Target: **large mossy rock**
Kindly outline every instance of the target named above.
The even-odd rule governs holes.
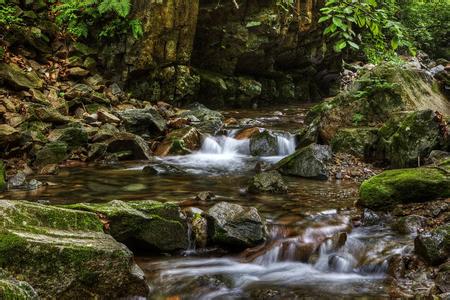
[[[186,249],[188,245],[187,225],[186,220],[182,214],[179,206],[173,203],[162,203],[154,201],[148,201],[124,202],[116,200],[107,203],[95,204],[84,203],[66,206],[69,208],[93,212],[103,215],[109,227],[109,233],[117,240],[134,249],[153,249],[162,252],[172,251]]]
[[[366,128],[345,128],[338,130],[335,136],[331,141],[331,145],[333,152],[337,153],[339,152],[348,153],[361,158],[370,158],[375,150],[376,145],[378,138],[378,128]]]
[[[445,130],[443,126],[435,112],[431,110],[424,110],[411,113],[399,119],[395,118],[386,123],[379,131],[380,138],[377,153],[378,158],[388,162],[392,167],[399,168],[418,166],[418,159],[422,160],[428,156],[432,150],[448,150],[449,138],[445,136]]]
[[[68,128],[57,129],[53,130],[50,134],[48,138],[51,142],[61,142],[66,143],[69,149],[74,149],[79,147],[84,146],[88,143],[88,134],[85,128],[76,126],[66,127]]]
[[[198,150],[201,146],[201,134],[196,128],[192,127],[186,127],[181,129],[175,130],[169,133],[155,151],[154,154],[158,156],[177,155],[182,155],[190,153],[193,151]]]
[[[0,78],[17,88],[27,89],[31,89],[33,88],[38,89],[42,88],[44,81],[38,77],[36,73],[33,71],[28,72],[21,69],[18,65],[14,64],[0,63]]]
[[[165,119],[161,116],[157,110],[152,108],[148,108],[144,109],[131,109],[119,112],[118,114],[122,120],[127,131],[136,134],[141,135],[158,136],[164,131],[166,127],[166,123]]]
[[[444,262],[449,258],[450,254],[450,225],[448,224],[436,228],[429,232],[424,232],[417,236],[414,242],[414,246],[415,252],[431,265],[438,265]]]
[[[0,299],[7,300],[35,300],[39,299],[37,294],[34,290],[28,283],[21,281],[13,280],[15,279],[0,278]]]
[[[278,154],[278,144],[277,137],[272,134],[267,130],[266,130],[254,135],[250,139],[250,144],[249,142],[250,151],[251,155],[256,156],[274,156]]]
[[[314,137],[318,141],[328,143],[334,138],[339,129],[360,126],[364,126],[381,124],[402,111],[432,110],[440,112],[445,115],[450,115],[449,101],[438,90],[433,87],[433,80],[426,72],[406,66],[402,66],[389,63],[377,65],[373,70],[366,70],[355,82],[348,91],[341,92],[340,94],[313,107],[306,117],[306,124],[315,124],[302,133],[302,136]]]
[[[264,219],[259,214],[256,208],[252,207],[244,207],[237,204],[221,202],[216,204],[208,210],[207,214],[209,235],[213,243],[236,249],[237,248],[241,249],[254,246],[259,244],[265,240],[266,234]]]
[[[275,165],[274,168],[280,171],[282,174],[317,179],[327,179],[329,175],[329,169],[328,164],[332,157],[331,147],[326,145],[310,144],[310,145],[300,149],[291,155],[287,156]]]
[[[148,287],[143,277],[143,273],[133,261],[133,254],[122,244],[117,242],[109,235],[103,233],[103,225],[95,214],[87,212],[78,211],[36,204],[24,201],[13,201],[1,200],[0,205],[0,214],[2,221],[0,225],[0,268],[4,270],[7,276],[18,278],[29,283],[42,298],[76,299],[97,297],[116,298],[128,296],[146,296],[148,292]]]
[[[287,185],[280,173],[276,171],[271,171],[260,173],[251,178],[248,185],[248,191],[255,194],[260,193],[287,193],[288,189]]]
[[[368,208],[386,210],[397,204],[419,202],[430,200],[441,197],[450,197],[450,176],[448,167],[441,166],[439,167],[427,167],[407,169],[388,170],[363,182],[360,188],[360,205]]]
[[[35,166],[42,166],[50,164],[56,164],[61,162],[68,157],[68,147],[66,143],[62,142],[52,142],[47,144],[41,149],[36,153]]]

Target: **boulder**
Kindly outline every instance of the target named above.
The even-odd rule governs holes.
[[[436,228],[431,231],[422,233],[415,238],[414,243],[414,248],[415,252],[427,262],[431,265],[438,265],[446,261],[450,254],[450,225],[446,224]]]
[[[345,128],[338,130],[336,134],[331,141],[331,146],[334,153],[341,152],[351,154],[357,157],[362,158],[371,158],[376,146],[378,129],[377,128],[363,127],[361,128]]]
[[[209,235],[213,243],[223,245],[234,249],[251,247],[259,244],[265,240],[266,234],[264,219],[259,214],[256,208],[252,207],[244,207],[237,204],[223,202],[219,202],[209,209],[207,213]]]
[[[160,143],[154,153],[154,154],[158,156],[177,155],[182,155],[190,153],[193,151],[198,150],[201,146],[201,134],[196,128],[192,127],[186,127],[181,129],[175,130],[169,133],[166,137],[161,144]]]
[[[373,209],[388,209],[397,204],[420,202],[431,200],[441,197],[450,197],[450,176],[447,169],[442,167],[423,167],[420,168],[388,170],[363,182],[360,188],[360,196],[359,205]]]
[[[261,132],[260,128],[256,127],[249,127],[251,128],[246,128],[239,131],[234,137],[235,139],[240,140],[249,139],[253,137],[255,135],[260,133]]]
[[[35,300],[39,299],[37,294],[31,286],[27,283],[22,281],[18,281],[14,279],[0,278],[0,299],[11,300],[17,299],[18,300]]]
[[[203,105],[198,103],[194,103],[189,106],[187,111],[181,112],[180,117],[188,119],[192,122],[192,126],[196,127],[198,129],[202,132],[211,134],[215,134],[223,125],[223,121],[224,117],[221,113],[210,109]]]
[[[145,140],[138,136],[130,133],[116,133],[113,137],[105,142],[107,146],[106,152],[116,155],[119,160],[147,160],[151,158],[150,151],[149,147]]]
[[[164,132],[166,126],[166,122],[156,109],[152,108],[147,108],[145,109],[131,109],[118,112],[119,117],[121,118],[126,129],[128,131],[135,134],[142,135],[157,136]]]
[[[394,221],[394,222],[391,226],[392,229],[397,232],[401,234],[415,234],[422,228],[426,225],[426,218],[422,216],[416,215],[407,215],[409,216],[400,217]]]
[[[328,165],[332,157],[331,147],[326,145],[310,144],[312,145],[307,146],[296,151],[296,152],[277,163],[274,168],[278,170],[283,174],[317,179],[328,179],[329,174]]]
[[[412,167],[417,166],[418,160],[426,158],[432,150],[446,150],[444,147],[446,138],[439,122],[438,117],[434,111],[429,110],[413,112],[400,120],[393,119],[385,124],[379,131],[380,139],[378,149],[379,154],[377,156],[388,162],[392,167],[399,168]]]
[[[26,281],[35,289],[40,298],[54,298],[65,299],[98,297],[117,298],[133,295],[145,297],[148,292],[148,287],[144,279],[143,273],[133,260],[133,254],[123,245],[114,240],[110,235],[104,234],[102,224],[95,214],[21,201],[13,201],[1,200],[0,205],[0,214],[3,220],[0,225],[0,267],[8,276]]]
[[[182,214],[179,206],[173,203],[162,203],[154,201],[145,200],[132,202],[126,202],[116,200],[106,203],[96,204],[86,203],[76,204],[65,206],[68,208],[93,212],[102,216],[104,222],[108,224],[108,231],[117,241],[122,242],[133,249],[154,249],[161,252],[180,250],[188,247],[187,223],[185,218]]]
[[[278,144],[277,137],[272,134],[267,130],[261,132],[253,135],[250,139],[249,148],[250,146],[250,151],[251,155],[256,156],[274,156],[278,154]]]
[[[288,188],[285,182],[279,172],[275,171],[266,172],[260,173],[254,176],[249,182],[248,191],[251,193],[262,193],[266,192],[273,193],[287,193]]]
[[[48,137],[49,141],[54,142],[65,142],[69,149],[79,148],[78,147],[86,145],[88,142],[88,134],[84,127],[79,127],[73,126],[69,127],[60,129],[56,129],[51,132]]]
[[[38,75],[33,71],[28,72],[22,69],[17,65],[12,63],[10,64],[4,63],[0,63],[0,79],[4,80],[12,85],[17,88],[28,89],[39,89],[43,87],[44,81],[38,77]]]
[[[68,157],[68,147],[66,143],[56,141],[58,142],[52,142],[47,144],[41,149],[36,153],[35,164],[37,166],[42,166],[50,164],[56,164],[61,162]]]

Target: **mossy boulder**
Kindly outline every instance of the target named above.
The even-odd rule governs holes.
[[[208,210],[206,216],[208,220],[208,226],[209,236],[213,243],[229,247],[235,250],[255,246],[261,243],[265,240],[266,236],[265,221],[259,214],[256,208],[252,207],[244,207],[233,203],[221,202],[216,204]]]
[[[182,214],[179,206],[173,203],[162,203],[148,200],[144,201],[126,202],[116,200],[107,203],[95,204],[85,203],[66,206],[68,208],[93,212],[103,216],[108,224],[109,229],[108,232],[117,240],[134,249],[153,249],[161,252],[181,250],[188,248],[187,222],[185,218]]]
[[[274,156],[278,154],[278,144],[277,137],[267,130],[261,132],[254,135],[250,138],[250,144],[249,142],[250,151],[251,155],[256,156]]]
[[[378,137],[378,128],[366,128],[345,128],[338,130],[336,134],[331,141],[331,145],[333,152],[337,153],[338,152],[348,153],[361,158],[370,158],[375,149],[376,144]]]
[[[422,233],[414,239],[414,246],[415,252],[427,262],[431,265],[438,265],[446,261],[450,254],[450,226],[449,224],[443,225],[436,228],[431,231]]]
[[[67,144],[68,148],[73,149],[82,146],[86,145],[88,142],[88,134],[86,130],[82,127],[74,126],[65,128],[53,130],[50,134],[48,138],[51,141],[63,142]]]
[[[43,87],[44,81],[38,77],[38,75],[33,71],[29,71],[22,70],[17,64],[9,63],[11,64],[4,63],[0,63],[0,79],[4,80],[16,88],[27,89],[33,89],[31,88],[39,89]]]
[[[380,138],[377,152],[379,152],[377,156],[386,161],[392,166],[398,168],[417,166],[418,160],[426,158],[432,150],[446,150],[446,144],[448,139],[441,128],[442,124],[438,121],[438,117],[434,111],[430,110],[412,112],[399,120],[393,119],[385,124],[380,130]]]
[[[2,218],[0,225],[0,268],[5,271],[6,276],[26,281],[33,287],[41,298],[90,298],[94,297],[118,298],[132,295],[139,296],[146,296],[148,292],[148,287],[143,277],[143,273],[133,261],[133,254],[124,245],[117,242],[109,235],[103,233],[103,226],[96,214],[37,204],[24,201],[13,201],[1,200],[0,205],[0,214]]]
[[[287,156],[273,167],[285,175],[289,175],[317,179],[327,179],[329,175],[329,163],[332,157],[331,147],[326,145],[310,144],[310,145],[300,149],[291,155]]]
[[[391,170],[385,171],[363,182],[360,188],[360,199],[359,203],[363,206],[368,208],[386,210],[397,204],[406,203],[421,202],[437,198],[450,196],[450,177],[448,168],[438,167],[423,167],[421,168],[403,169]]]
[[[32,287],[27,283],[22,281],[18,281],[13,279],[0,278],[0,299],[7,300],[37,300],[38,296]]]
[[[169,133],[163,141],[157,148],[154,154],[158,156],[177,155],[182,155],[187,154],[199,149],[201,145],[201,134],[196,128],[192,127],[186,127],[181,129],[175,130]]]
[[[131,109],[118,112],[119,117],[122,119],[125,129],[129,132],[140,135],[158,136],[164,131],[166,127],[166,123],[165,119],[161,116],[157,110],[153,108],[147,108],[143,109]]]
[[[47,144],[41,149],[36,153],[35,166],[42,166],[50,164],[56,164],[61,162],[67,158],[68,154],[68,147],[66,143],[62,142],[52,142]]]
[[[263,193],[267,192],[272,193],[287,193],[288,188],[280,173],[276,171],[270,171],[266,172],[260,173],[251,178],[249,182],[248,189],[249,193]]]
[[[4,162],[1,159],[0,162],[0,192],[4,191],[5,190],[7,186],[6,181],[6,175]]]

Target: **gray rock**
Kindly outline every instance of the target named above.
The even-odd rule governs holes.
[[[107,146],[106,153],[116,154],[119,160],[146,160],[151,159],[150,150],[148,145],[145,140],[138,136],[130,133],[116,133],[113,137],[105,142]]]
[[[448,259],[450,252],[450,225],[445,225],[438,227],[429,232],[425,232],[417,236],[414,241],[414,246],[415,252],[427,262],[431,265],[438,265]]]
[[[124,125],[127,131],[135,134],[142,135],[156,136],[160,134],[165,130],[166,126],[166,122],[162,116],[160,115],[158,111],[152,108],[147,108],[145,109],[131,109],[119,112],[118,113],[119,117],[123,120]]]
[[[251,137],[250,142],[250,151],[251,155],[256,156],[274,156],[278,154],[278,145],[277,138],[273,135],[267,130],[256,134]]]
[[[266,192],[273,193],[287,193],[288,188],[285,182],[279,172],[275,171],[266,172],[260,173],[254,176],[249,182],[248,191],[251,193],[262,193]]]

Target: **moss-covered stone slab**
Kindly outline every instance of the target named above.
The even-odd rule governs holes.
[[[0,299],[7,300],[35,300],[39,299],[37,294],[31,286],[27,283],[22,281],[18,281],[13,279],[0,278]]]
[[[359,204],[368,208],[384,210],[388,209],[397,204],[406,203],[421,202],[441,197],[450,197],[450,181],[449,168],[441,166],[437,167],[427,167],[407,169],[388,170],[363,182],[360,188],[360,197]]]
[[[174,251],[188,248],[187,222],[178,205],[174,203],[163,203],[147,200],[131,202],[126,202],[115,200],[110,202],[97,204],[84,203],[65,206],[68,208],[87,211],[94,212],[104,217],[108,225],[108,232],[117,240],[124,243],[132,248],[141,249],[152,249],[161,252]]]
[[[24,201],[14,201],[0,200],[0,268],[4,270],[7,276],[23,280],[31,284],[41,298],[77,299],[84,298],[115,298],[133,295],[147,296],[148,287],[144,280],[142,270],[133,262],[133,254],[122,244],[117,242],[109,235],[103,233],[103,227],[97,216],[93,213],[78,211],[32,203]]]
[[[208,220],[208,234],[212,242],[221,245],[237,250],[257,245],[261,243],[265,240],[266,236],[265,221],[259,214],[256,208],[252,207],[244,207],[237,204],[224,202],[219,202],[209,209],[206,216]]]

